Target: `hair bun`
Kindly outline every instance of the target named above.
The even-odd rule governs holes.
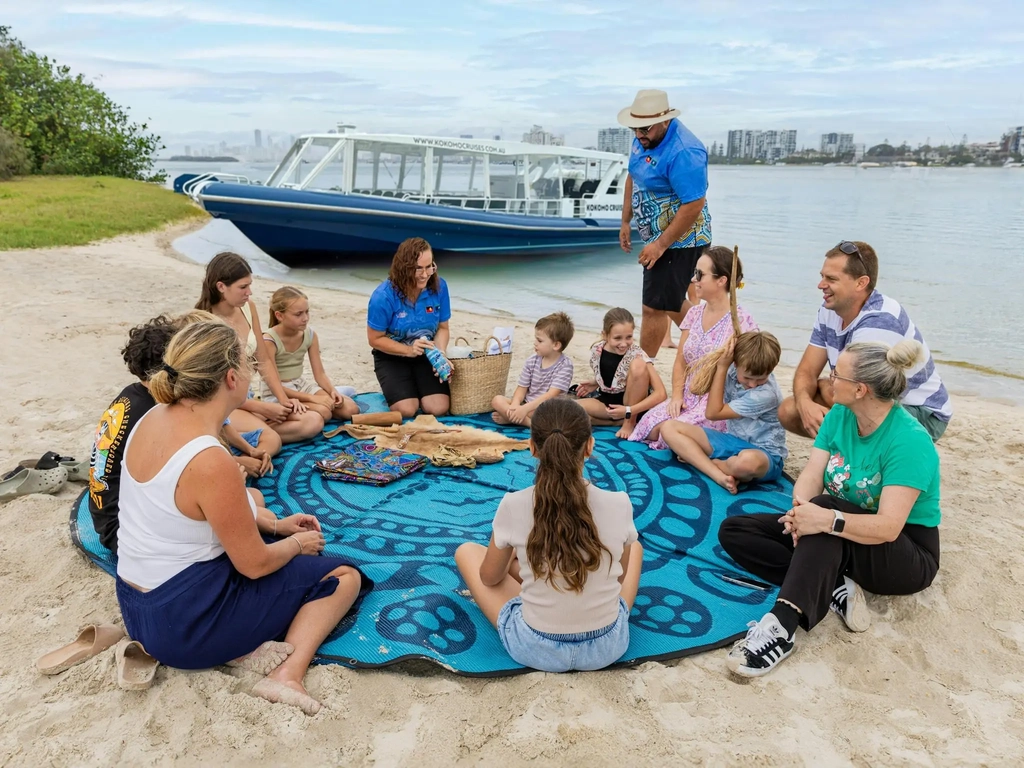
[[[914,340],[902,340],[888,350],[886,356],[886,360],[893,366],[902,370],[908,370],[913,367],[919,362],[923,355],[923,346],[918,342]]]

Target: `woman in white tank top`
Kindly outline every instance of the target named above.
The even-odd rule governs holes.
[[[247,261],[236,253],[223,252],[216,255],[207,265],[200,297],[195,308],[208,311],[221,318],[235,330],[244,346],[248,360],[255,360],[263,377],[263,383],[274,395],[276,402],[263,401],[252,395],[244,400],[236,413],[231,415],[232,425],[242,433],[266,426],[277,433],[283,443],[292,443],[316,437],[323,429],[323,419],[318,412],[308,410],[304,404],[287,396],[282,386],[272,359],[268,355],[262,340],[261,323],[254,303],[250,300],[252,280],[251,270]]]
[[[301,682],[318,646],[372,584],[353,564],[341,558],[319,557],[325,541],[315,516],[300,514],[278,519],[274,513],[256,506],[234,461],[216,438],[226,416],[246,399],[251,373],[236,331],[221,322],[195,323],[176,334],[166,350],[163,368],[150,376],[150,391],[158,403],[135,427],[126,446],[122,470],[118,541],[117,594],[127,630],[158,662],[191,670],[234,662],[268,675],[252,690],[258,696],[300,707],[309,715],[321,707],[305,690]]]

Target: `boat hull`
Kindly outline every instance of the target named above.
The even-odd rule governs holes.
[[[270,256],[289,266],[329,264],[356,258],[392,256],[400,242],[410,237],[424,237],[436,252],[522,256],[590,250],[617,245],[620,219],[570,218],[518,215],[376,197],[215,182],[203,188],[198,200],[212,216],[229,220],[251,241]]]

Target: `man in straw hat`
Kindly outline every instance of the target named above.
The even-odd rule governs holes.
[[[631,251],[631,221],[635,215],[637,228],[644,245],[637,260],[644,267],[642,323],[640,345],[650,358],[656,355],[669,327],[669,318],[678,325],[688,308],[687,293],[697,260],[705,247],[711,244],[711,220],[706,203],[708,154],[703,143],[676,118],[681,112],[670,107],[667,94],[662,90],[646,89],[638,92],[632,105],[618,112],[618,122],[634,131],[624,195],[620,244],[625,253]]]

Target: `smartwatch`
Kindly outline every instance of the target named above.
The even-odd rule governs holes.
[[[835,516],[832,524],[830,534],[839,534],[843,533],[845,526],[845,518],[841,511],[833,510]]]
[[[626,407],[625,405],[625,418],[627,419],[631,418],[632,412],[631,406],[627,405]]]

